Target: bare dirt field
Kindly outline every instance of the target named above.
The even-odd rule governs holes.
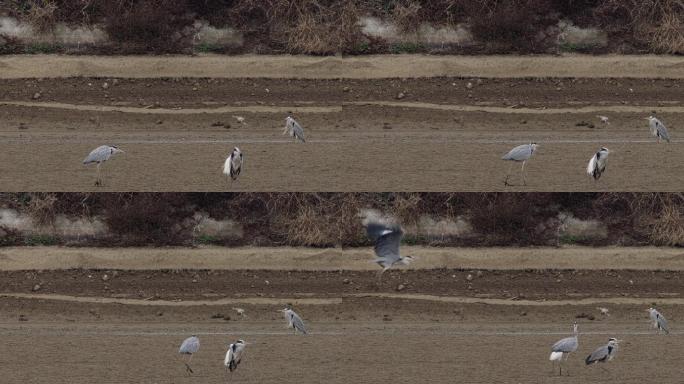
[[[19,58],[2,59],[9,71],[0,82],[0,183],[5,191],[555,191],[680,191],[684,185],[684,153],[678,127],[683,124],[682,81],[672,69],[684,65],[680,59],[669,58],[659,65],[653,58],[632,63],[642,71],[633,78],[622,77],[631,68],[614,57],[566,61],[540,57],[536,75],[527,70],[535,61],[501,60],[498,76],[487,69],[498,63],[490,57],[481,58],[482,68],[478,73],[475,59],[469,57],[461,62],[414,57],[412,66],[432,68],[432,75],[419,72],[414,75],[387,70],[389,61],[405,62],[406,58],[375,58],[368,66],[355,59],[317,59],[290,57],[286,59],[266,58],[247,75],[240,71],[217,76],[216,65],[200,61],[184,75],[142,59],[127,63],[77,58],[78,63],[54,63],[63,72],[43,73],[27,70],[25,78],[15,76]],[[523,187],[516,173],[511,187],[503,183],[509,164],[500,159],[512,146],[533,141],[542,146],[527,167],[528,183]],[[90,150],[104,143],[118,145],[127,152],[104,166],[107,178],[104,188],[93,186],[95,170],[80,163]],[[239,181],[231,185],[221,174],[222,162],[236,144],[245,152],[245,166]],[[589,158],[603,145],[612,151],[607,172],[598,183],[587,177],[584,171]],[[281,134],[287,112],[291,112],[306,129],[307,144],[294,143]],[[655,112],[669,127],[673,142],[658,144],[650,135],[645,117]],[[614,71],[595,78],[585,67],[593,64],[606,70],[612,63]],[[190,58],[168,58],[165,65],[192,62]],[[88,77],[48,78],[56,75],[76,76],[75,67]],[[609,115],[611,124],[603,125],[595,115]],[[339,79],[329,78],[340,66]],[[245,124],[237,123],[236,116],[245,117]],[[288,72],[299,67],[301,76]],[[243,57],[234,63],[250,64]],[[31,68],[29,59],[20,63]]]
[[[679,359],[684,349],[678,323],[684,314],[683,275],[679,267],[670,268],[666,257],[658,261],[658,270],[587,268],[587,261],[577,258],[564,268],[547,268],[541,263],[531,270],[525,263],[510,263],[510,269],[417,268],[389,271],[378,286],[374,270],[341,268],[335,271],[227,268],[211,269],[163,269],[163,260],[158,260],[157,269],[139,270],[97,268],[112,250],[89,250],[80,260],[90,269],[44,269],[29,257],[24,268],[8,270],[0,264],[0,330],[6,350],[0,372],[6,383],[111,383],[258,382],[345,383],[352,382],[407,383],[416,381],[486,383],[680,382]],[[580,348],[565,365],[570,376],[557,377],[547,359],[551,343],[569,334],[573,320],[580,324]],[[585,367],[582,359],[611,336],[622,340],[617,358],[603,367]],[[250,343],[244,362],[231,377],[221,365],[227,343],[241,337]],[[306,321],[310,334],[296,337],[284,328],[284,321],[276,311],[291,302]],[[194,375],[188,376],[176,352],[181,340],[192,334],[199,335],[202,347],[193,360]],[[671,334],[658,336],[650,329],[645,309],[654,304],[670,318]],[[316,256],[297,259],[293,249],[264,260],[307,266]],[[643,259],[657,249],[614,249],[610,250],[625,259]],[[512,255],[498,251],[499,263],[510,262]],[[664,248],[674,266],[680,256]],[[556,266],[552,249],[545,250],[552,260],[546,267]],[[246,317],[238,316],[233,307],[245,308]],[[606,316],[597,307],[609,308]],[[497,254],[492,248],[482,254]],[[18,256],[18,248],[8,254]]]

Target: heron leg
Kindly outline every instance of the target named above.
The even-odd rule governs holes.
[[[101,185],[100,176],[101,171],[100,167],[101,163],[99,161],[96,166],[96,179],[95,186],[99,186]]]
[[[526,185],[525,174],[525,170],[524,172],[526,161],[523,161],[521,170],[522,176],[523,185]]]
[[[190,357],[186,363],[185,361],[186,371],[189,374],[193,374],[194,372],[190,366],[189,364],[190,364],[193,355],[191,353]]]

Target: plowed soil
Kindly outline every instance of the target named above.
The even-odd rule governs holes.
[[[306,383],[395,382],[533,383],[642,382],[680,383],[679,359],[684,349],[678,324],[684,315],[684,273],[666,267],[672,257],[659,260],[659,270],[585,268],[585,260],[574,258],[577,268],[550,269],[515,266],[508,270],[441,268],[388,270],[379,284],[373,270],[345,270],[333,271],[227,268],[208,270],[43,269],[28,257],[25,269],[0,272],[0,334],[6,351],[0,373],[8,383],[167,383],[236,381],[257,383],[296,382]],[[564,364],[564,376],[560,378],[548,360],[550,344],[568,335],[575,320],[580,325],[580,347]],[[622,339],[618,356],[603,367],[586,367],[582,359],[610,337]],[[229,374],[221,364],[227,344],[241,337],[249,343],[247,355],[236,372]],[[190,362],[195,374],[188,375],[176,350],[182,340],[193,333],[200,337],[202,347]],[[290,303],[304,319],[310,334],[294,336],[277,310]],[[671,334],[658,336],[650,327],[646,307],[657,306],[670,320]],[[81,257],[84,264],[93,265],[106,260],[91,249]],[[316,256],[308,256],[297,263],[308,264]],[[235,312],[238,307],[245,310],[244,317]],[[14,249],[8,256],[14,258],[19,252]],[[292,261],[278,254],[286,265]],[[629,253],[640,257],[634,248]]]
[[[684,153],[678,127],[683,125],[682,79],[586,78],[488,78],[432,77],[407,79],[377,78],[370,79],[186,78],[100,78],[0,79],[0,183],[5,191],[490,191],[681,191],[684,186]],[[94,187],[95,168],[80,164],[90,150],[102,144],[118,145],[127,152],[105,164],[105,186]],[[540,144],[539,151],[527,165],[527,186],[519,177],[520,164],[511,164],[500,159],[513,146],[534,141]],[[221,173],[222,163],[233,146],[240,146],[246,159],[240,180],[231,184]],[[606,174],[596,183],[584,173],[589,158],[603,145],[612,150]],[[281,135],[287,113],[291,111],[306,130],[307,143],[296,143]],[[673,142],[657,144],[643,118],[655,112],[669,128]],[[513,186],[503,185],[510,166]],[[608,115],[611,124],[602,124],[596,115]]]

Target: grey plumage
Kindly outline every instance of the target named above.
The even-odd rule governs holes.
[[[103,145],[98,147],[91,151],[87,157],[83,160],[83,164],[98,163],[104,162],[108,160],[115,154],[124,152],[115,146]]]
[[[193,335],[183,341],[179,349],[179,353],[182,354],[187,354],[191,355],[199,351],[200,343],[198,337],[197,337]]]
[[[298,331],[304,334],[308,334],[303,321],[299,315],[289,308],[282,309],[285,318],[288,322],[288,328],[293,328],[295,335]]]
[[[669,330],[666,318],[657,310],[654,308],[650,308],[648,309],[650,317],[653,322],[653,327],[657,329],[658,333],[660,331],[666,332],[664,333],[669,334]]]
[[[526,162],[530,159],[539,146],[535,143],[528,144],[520,145],[511,150],[501,158],[504,160],[518,162],[522,162],[522,166],[521,170],[523,185],[526,185],[525,175],[524,170]],[[511,168],[510,166],[505,180],[505,185],[509,185],[508,182],[510,175]]]
[[[305,143],[304,131],[303,127],[296,121],[290,116],[286,117],[286,125],[283,134],[287,134],[292,137]]]
[[[95,185],[98,186],[103,184],[103,181],[101,177],[100,170],[101,164],[105,162],[110,159],[114,155],[120,153],[124,153],[124,151],[115,146],[103,145],[98,147],[91,151],[87,157],[83,160],[83,164],[85,165],[93,163],[97,163],[97,175]]]
[[[614,338],[610,338],[607,344],[602,346],[598,348],[588,356],[585,360],[586,365],[589,365],[597,363],[604,363],[611,360],[616,356],[618,347],[618,340]]]
[[[662,139],[667,141],[669,144],[670,140],[669,133],[665,125],[657,118],[653,116],[649,116],[647,119],[649,120],[649,127],[652,135],[658,137],[658,143]]]
[[[224,165],[223,173],[231,178],[231,180],[236,181],[241,172],[241,170],[243,163],[243,155],[241,151],[238,147],[234,147],[230,154],[227,158]]]
[[[236,342],[229,345],[224,361],[224,365],[228,368],[231,373],[236,370],[241,361],[245,349],[246,343],[242,340],[237,340]]]
[[[578,327],[577,323],[573,323],[573,336],[561,339],[552,345],[549,360],[554,361],[559,361],[559,375],[562,375],[562,358],[565,356],[566,361],[569,355],[569,354],[576,351],[578,347]]]
[[[375,242],[374,249],[376,257],[373,261],[383,268],[379,273],[378,278],[381,278],[383,272],[397,265],[408,265],[413,259],[412,255],[403,257],[400,254],[400,245],[403,234],[401,227],[397,224],[389,225],[376,221],[369,221],[366,225],[367,234],[370,239]]]
[[[587,174],[597,180],[601,177],[602,174],[605,170],[607,163],[607,159],[610,152],[607,148],[603,147],[591,158],[587,168]]]
[[[199,338],[194,335],[183,341],[179,349],[179,354],[190,356],[186,363],[185,361],[186,371],[190,373],[194,373],[189,364],[194,354],[197,353],[200,347],[200,343]]]

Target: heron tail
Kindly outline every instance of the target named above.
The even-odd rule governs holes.
[[[563,353],[561,352],[551,352],[549,359],[550,361],[554,361],[561,360]]]

